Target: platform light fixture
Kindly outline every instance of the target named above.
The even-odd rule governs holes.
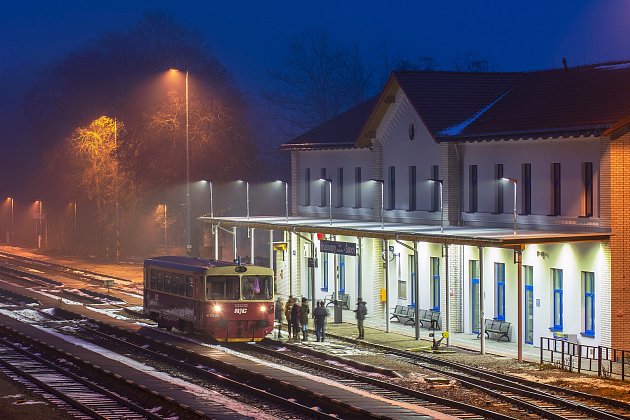
[[[285,196],[285,222],[289,223],[288,222],[289,213],[288,200],[288,182],[280,180],[276,180],[276,182],[280,182],[280,183],[284,184]]]
[[[381,229],[384,229],[384,182],[386,182],[382,179],[370,179],[370,181],[374,182],[379,183],[381,187],[380,190],[380,205],[381,203],[380,213]]]
[[[518,179],[504,177],[500,180],[508,182],[513,183],[514,188],[513,189],[513,235],[516,236],[517,232],[517,187]]]
[[[319,181],[328,183],[329,195],[329,200],[328,198],[329,204],[329,225],[332,226],[332,180],[327,178],[325,179],[320,177]]]
[[[440,233],[443,233],[444,223],[444,216],[443,195],[443,180],[435,179],[428,179],[426,180],[433,183],[437,183],[439,186],[439,194],[440,208],[441,216]]]

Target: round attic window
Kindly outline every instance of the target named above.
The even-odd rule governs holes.
[[[413,121],[409,123],[408,132],[409,139],[410,141],[414,140],[415,136],[415,124]]]

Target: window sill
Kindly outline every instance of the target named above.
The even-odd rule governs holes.
[[[408,306],[407,304],[408,308],[414,308],[417,306],[414,304],[408,304]]]
[[[324,288],[319,289],[324,292],[328,292],[328,288],[326,288],[328,287]]]
[[[552,332],[563,332],[563,329],[561,328],[549,327],[549,331]]]
[[[595,338],[595,333],[593,332],[580,332],[581,336],[591,338]]]
[[[580,215],[579,214],[578,219],[589,219],[593,217],[592,215]]]
[[[493,318],[493,320],[498,321],[505,321],[505,317],[497,317]]]

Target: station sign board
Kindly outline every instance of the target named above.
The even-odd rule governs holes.
[[[344,242],[337,241],[321,240],[320,243],[320,252],[352,256],[356,256],[356,243]]]

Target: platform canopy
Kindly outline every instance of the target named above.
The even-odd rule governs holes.
[[[212,217],[205,216],[197,218],[200,222],[225,227],[249,228],[306,233],[315,233],[379,239],[475,246],[506,248],[514,248],[524,245],[550,243],[564,243],[608,240],[611,235],[610,231],[579,230],[573,226],[562,230],[542,230],[518,229],[515,236],[513,229],[467,226],[461,227],[445,226],[442,234],[439,225],[426,225],[384,222],[382,229],[380,222],[343,219],[332,219],[332,226],[328,218],[289,217],[287,222],[286,217],[269,217],[265,216],[253,217]]]

